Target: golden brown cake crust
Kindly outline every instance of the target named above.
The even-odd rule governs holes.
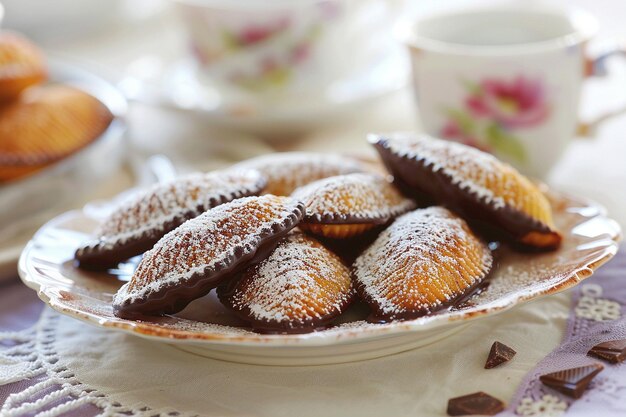
[[[223,303],[251,324],[254,329],[264,332],[276,332],[299,333],[312,331],[323,326],[343,312],[353,299],[354,291],[349,270],[338,257],[316,240],[300,232],[293,232],[280,242],[277,247],[268,258],[243,272],[241,278],[218,289],[218,295]]]
[[[25,89],[31,86],[39,83],[45,80],[47,76],[47,70],[44,56],[38,47],[22,36],[16,33],[8,31],[0,31],[0,103],[9,101],[14,99]]]
[[[15,175],[31,172],[70,155],[86,146],[102,134],[113,120],[113,116],[106,106],[89,94],[69,86],[51,85],[52,86],[34,87],[22,93],[18,99],[0,108],[0,166],[6,168],[6,172],[0,171],[0,181],[14,179]]]
[[[235,164],[235,168],[246,168],[259,170],[269,180],[263,193],[281,196],[288,196],[297,188],[318,180],[333,176],[366,171],[367,167],[360,161],[352,157],[333,154],[306,152],[280,152],[257,157]]]
[[[474,235],[463,219],[444,208],[435,206],[410,212],[396,219],[354,262],[353,273],[360,293],[372,308],[376,317],[390,320],[415,318],[435,311],[452,304],[472,291],[488,274],[492,266],[492,256],[488,247]]]
[[[380,226],[376,223],[350,224],[330,224],[308,223],[301,223],[300,228],[315,235],[333,239],[348,239],[360,235]]]

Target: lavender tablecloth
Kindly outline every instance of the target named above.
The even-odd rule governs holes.
[[[5,281],[0,284],[0,330],[5,331],[17,331],[28,328],[37,322],[44,307],[43,302],[38,298],[36,293],[21,283],[16,275],[15,279]],[[4,385],[0,385],[0,405],[5,403],[8,396],[14,393],[21,392],[36,383],[40,381],[43,377],[37,377]],[[97,407],[88,404],[77,409],[64,414],[63,417],[89,417],[98,415],[101,411]],[[61,400],[49,403],[47,408],[50,409],[56,406],[60,402],[65,400]],[[33,413],[26,413],[23,417],[30,417]],[[43,397],[46,393],[43,391],[39,397]],[[0,340],[0,347],[4,342]]]
[[[594,275],[577,286],[572,295],[571,307],[566,329],[562,343],[542,360],[527,374],[510,403],[508,409],[500,416],[556,416],[581,417],[588,416],[621,417],[626,416],[626,364],[613,364],[588,356],[587,352],[598,343],[626,338],[626,251],[623,247],[616,257]],[[603,370],[591,383],[589,388],[579,400],[574,400],[542,384],[539,379],[541,375],[565,369],[587,365],[598,362],[604,366]]]

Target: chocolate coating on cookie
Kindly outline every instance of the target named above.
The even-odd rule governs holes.
[[[302,218],[305,209],[301,203],[289,198],[268,195],[260,197],[246,197],[218,206],[187,222],[166,235],[149,251],[144,255],[130,282],[121,287],[114,299],[113,305],[115,314],[120,317],[132,317],[138,314],[156,315],[166,313],[175,313],[181,310],[191,301],[202,296],[243,269],[267,257],[278,243]]]
[[[322,236],[338,238],[345,238],[361,234],[378,225],[384,225],[397,216],[416,207],[415,203],[408,198],[404,197],[388,179],[376,174],[364,173],[355,173],[322,179],[295,190],[292,196],[303,202],[308,209],[301,225],[303,229]]]
[[[424,135],[396,134],[388,136],[371,135],[369,139],[379,153],[388,169],[393,174],[395,183],[405,192],[424,202],[441,204],[451,208],[485,232],[491,238],[510,240],[528,249],[547,250],[555,249],[561,243],[561,236],[554,226],[549,201],[534,184],[507,164],[500,162],[493,156],[468,146],[428,137]]]
[[[291,196],[305,203],[307,211],[303,222],[308,223],[337,224],[371,223],[378,224],[384,224],[392,218],[412,209],[416,206],[414,202],[404,196],[385,178],[377,174],[363,173],[355,173],[322,179],[295,190]]]
[[[257,170],[233,170],[217,171],[205,174],[193,174],[179,178],[169,183],[159,184],[141,192],[132,199],[118,207],[100,226],[96,232],[97,239],[84,245],[77,250],[75,256],[82,267],[103,268],[114,266],[124,260],[149,250],[160,238],[186,221],[195,217],[212,208],[235,199],[258,194],[265,185],[265,179]]]

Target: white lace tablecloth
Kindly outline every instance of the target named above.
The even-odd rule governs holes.
[[[13,346],[0,350],[0,384],[24,380],[30,381],[21,390],[8,396],[0,414],[7,417],[43,412],[41,416],[57,416],[69,410],[86,412],[96,407],[105,417],[123,413],[132,416],[200,415],[205,416],[364,416],[403,415],[444,416],[447,398],[481,390],[506,400],[511,397],[525,374],[560,341],[569,305],[568,296],[564,294],[539,301],[497,316],[477,321],[450,337],[424,348],[375,360],[327,366],[299,367],[273,367],[236,364],[199,357],[166,344],[152,342],[129,335],[98,329],[58,314],[46,308],[35,326],[20,331],[0,333],[3,344]],[[490,346],[496,339],[514,347],[518,352],[514,361],[500,369],[485,371],[483,367]]]

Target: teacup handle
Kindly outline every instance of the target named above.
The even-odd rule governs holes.
[[[585,63],[585,75],[603,77],[609,75],[607,67],[607,60],[615,56],[620,56],[626,59],[626,45],[617,45],[619,46],[614,46],[595,57],[589,57]],[[579,124],[577,133],[581,136],[589,137],[590,136],[594,136],[598,127],[605,121],[609,119],[622,114],[626,114],[626,104],[618,109],[610,110],[597,117],[593,120],[588,122],[582,122]]]

